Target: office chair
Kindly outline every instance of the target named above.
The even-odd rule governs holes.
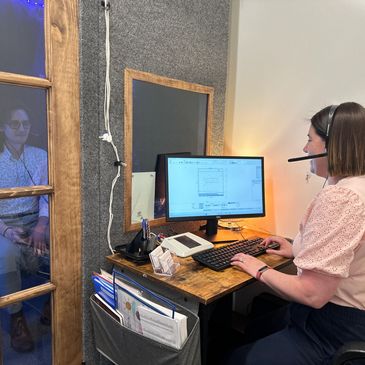
[[[336,353],[333,359],[333,365],[346,365],[348,362],[357,360],[354,364],[365,364],[365,342],[360,341],[356,342],[350,342],[343,345]]]

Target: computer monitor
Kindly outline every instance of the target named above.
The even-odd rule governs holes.
[[[233,218],[261,217],[265,215],[264,172],[264,157],[218,156],[166,156],[166,217],[167,221],[207,220],[205,238],[213,242],[226,241],[232,240],[225,238],[220,239],[217,233],[218,219]]]
[[[154,219],[158,218],[165,217],[165,212],[166,190],[165,186],[166,178],[165,173],[166,171],[165,166],[165,162],[166,156],[173,155],[178,156],[191,155],[191,152],[176,152],[172,153],[158,154],[157,156],[155,170],[155,190],[154,213]]]

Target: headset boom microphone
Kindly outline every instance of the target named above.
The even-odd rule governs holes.
[[[320,154],[310,155],[301,157],[297,157],[288,159],[288,162],[295,162],[309,159],[313,159],[327,156],[327,153],[322,153]]]
[[[326,147],[327,147],[330,131],[330,130],[334,115],[339,105],[331,105],[329,112],[329,114],[327,120],[327,125],[325,129],[325,131]],[[324,152],[324,153],[312,155],[309,155],[301,157],[292,158],[288,159],[288,162],[295,162],[309,159],[313,159],[327,156],[327,152]]]

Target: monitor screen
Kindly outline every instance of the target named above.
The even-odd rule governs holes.
[[[171,155],[181,156],[184,155],[191,155],[191,152],[175,152],[173,153],[158,154],[157,157],[155,171],[155,190],[154,213],[154,219],[158,218],[165,217],[165,211],[166,191],[165,184],[166,180],[165,171],[166,173],[165,164],[165,160],[166,156]]]
[[[214,156],[166,156],[166,217],[168,221],[182,221],[207,219],[207,235],[214,235],[217,230],[217,219],[234,218],[259,217],[265,215],[264,176],[264,157]]]

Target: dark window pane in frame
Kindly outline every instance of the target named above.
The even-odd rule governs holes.
[[[26,364],[39,365],[52,365],[52,346],[50,300],[51,294],[46,294],[26,301],[14,304],[0,310],[2,346],[2,365]]]
[[[0,61],[0,71],[15,73],[39,77],[45,77],[45,48],[44,25],[44,0],[1,0],[0,19],[0,50],[1,54]]]
[[[0,84],[0,188],[10,188],[48,184],[48,140],[47,119],[46,90],[39,88],[32,88]]]

